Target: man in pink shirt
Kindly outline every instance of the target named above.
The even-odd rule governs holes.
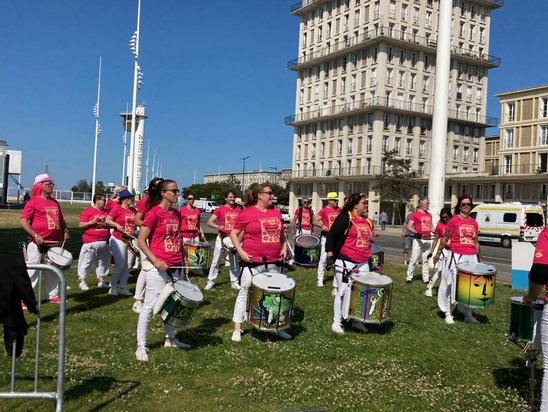
[[[325,270],[326,257],[325,246],[327,235],[331,226],[341,210],[338,205],[338,196],[336,192],[329,192],[327,195],[327,205],[319,211],[314,220],[314,225],[321,229],[321,251],[318,265],[317,280],[317,287],[323,287],[323,281]]]
[[[106,197],[102,194],[95,194],[93,200],[93,205],[85,209],[80,215],[79,229],[83,229],[82,238],[82,245],[79,256],[77,269],[80,289],[84,291],[89,289],[85,280],[91,271],[95,266],[98,282],[98,287],[104,287],[104,278],[108,275],[111,255],[108,241],[110,237],[110,231],[105,222],[106,218],[108,214],[105,209]]]
[[[430,204],[428,197],[424,197],[419,200],[419,207],[410,216],[407,228],[414,237],[413,241],[410,261],[407,270],[406,283],[411,283],[413,276],[415,267],[420,257],[422,258],[422,280],[426,285],[429,281],[429,261],[428,257],[430,250],[432,239],[432,234],[435,230],[432,223],[432,217],[428,210]]]
[[[32,264],[36,264],[43,263],[46,253],[49,248],[69,239],[69,232],[58,202],[52,196],[54,184],[53,180],[46,174],[40,174],[35,178],[32,190],[32,198],[26,203],[21,215],[20,224],[29,236],[29,243],[27,247],[27,263]],[[59,293],[59,289],[56,277],[47,271],[45,274],[45,290],[50,303],[60,303]],[[27,270],[33,287],[35,287],[42,272],[34,270]]]

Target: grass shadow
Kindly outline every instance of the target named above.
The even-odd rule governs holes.
[[[64,396],[66,400],[76,400],[80,398],[87,397],[94,392],[98,392],[104,394],[108,392],[111,394],[110,398],[93,407],[88,411],[97,411],[102,410],[114,401],[134,390],[140,385],[140,382],[132,381],[120,381],[108,376],[96,376],[87,379],[65,392]]]
[[[525,357],[516,358],[511,361],[513,368],[507,368],[495,369],[493,373],[496,385],[501,388],[510,388],[516,390],[519,394],[529,405],[532,411],[539,411],[542,385],[543,371],[536,366],[542,355],[539,353],[538,361],[533,363],[535,365],[534,374],[534,383],[531,382],[531,368],[527,364]],[[531,388],[533,392],[534,399],[531,399]]]

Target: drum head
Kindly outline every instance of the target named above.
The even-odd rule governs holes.
[[[521,305],[529,305],[527,304],[522,302],[523,296],[513,296],[509,298],[509,300],[512,305],[516,304]],[[540,298],[537,298],[532,304],[534,308],[538,310],[542,310],[545,304],[544,300]]]
[[[53,263],[62,267],[66,267],[70,266],[73,262],[73,258],[71,253],[67,250],[59,247],[53,247],[48,250],[47,255],[48,257]]]
[[[230,249],[233,249],[234,247],[234,245],[230,237],[226,236],[228,237],[226,237],[222,239],[222,244],[223,242],[224,246]]]
[[[203,301],[203,294],[197,286],[190,283],[190,282],[179,280],[173,283],[175,291],[187,300],[197,302]]]
[[[476,275],[484,276],[487,275],[496,275],[497,272],[495,267],[491,265],[480,263],[464,263],[457,265],[457,270],[460,271]]]
[[[369,272],[365,274],[352,274],[351,277],[353,280],[361,284],[375,286],[385,286],[393,283],[391,277],[374,272]]]
[[[304,235],[300,235],[295,238],[295,244],[296,244],[304,248],[312,248],[318,246],[320,243],[320,238],[317,236],[313,235],[303,234]]]
[[[140,250],[138,246],[138,240],[136,238],[132,238],[129,242],[134,249],[139,251]]]
[[[276,292],[284,292],[289,291],[295,288],[295,283],[293,279],[286,276],[277,272],[270,271],[268,272],[264,272],[253,276],[252,283],[257,288],[264,290]]]

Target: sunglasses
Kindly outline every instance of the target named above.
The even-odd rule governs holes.
[[[179,194],[179,189],[167,189],[163,191],[167,192],[168,191],[173,193],[174,194]]]
[[[471,203],[461,203],[460,205],[461,207],[466,206],[467,206],[471,207]]]
[[[186,200],[195,200],[195,198],[193,197],[188,197],[190,198],[186,198]]]
[[[261,193],[268,194],[266,195],[273,196],[274,194],[274,192],[270,191],[263,191],[259,193]]]

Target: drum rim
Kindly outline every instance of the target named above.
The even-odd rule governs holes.
[[[282,274],[278,272],[262,272],[255,275],[254,275],[251,281],[252,287],[256,287],[255,288],[266,292],[273,293],[283,293],[291,291],[295,289],[296,285],[295,280],[291,278],[284,274]],[[265,288],[254,283],[257,280],[258,276],[263,275],[262,277],[266,276],[266,273],[273,273],[281,276],[283,280],[284,279],[287,279],[289,283],[289,286],[293,286],[286,289],[282,289],[282,288],[274,290],[270,289],[265,289]]]
[[[319,246],[321,242],[321,238],[319,236],[312,234],[300,234],[295,237],[294,242],[295,240],[295,245],[303,248],[308,249],[313,248]],[[300,244],[299,244],[298,240],[301,238],[306,238],[312,238],[316,240],[316,244],[311,246],[304,246]]]
[[[493,265],[477,262],[479,263],[465,263],[457,264],[457,272],[461,272],[474,275],[483,276],[496,275],[497,273],[497,269]],[[492,268],[492,271],[488,272],[483,272],[473,271],[460,268],[465,265],[481,265],[486,266]]]

